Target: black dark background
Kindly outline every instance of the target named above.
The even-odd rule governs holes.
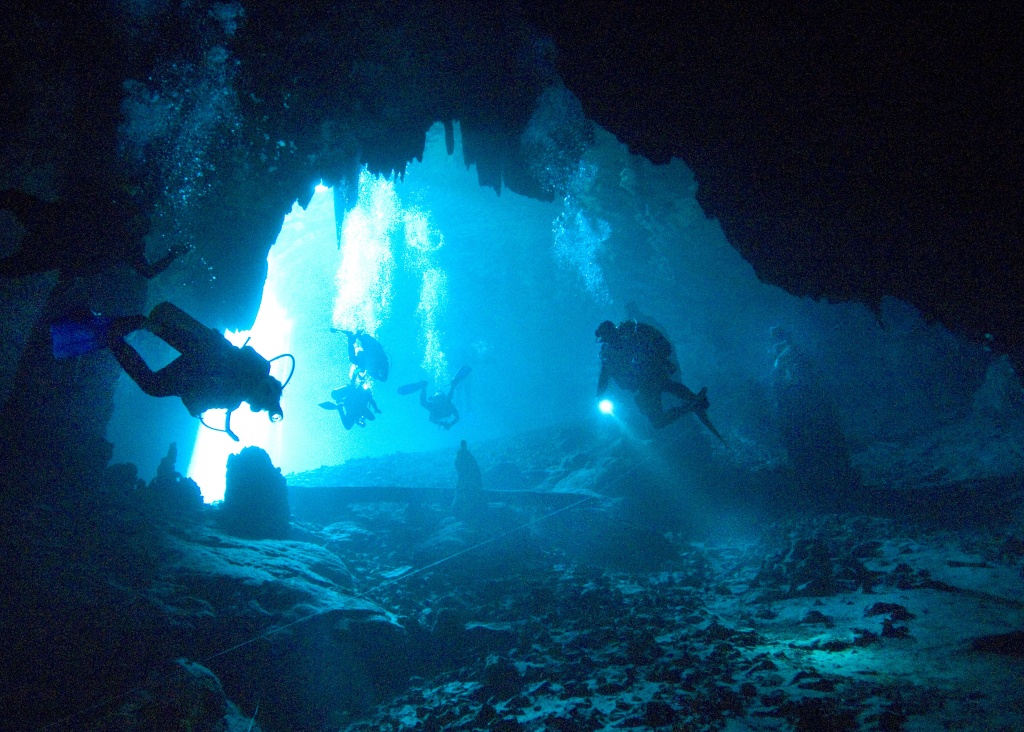
[[[876,304],[883,295],[898,295],[955,330],[979,339],[989,333],[1020,360],[1022,309],[1017,290],[1024,268],[1021,245],[1022,10],[1010,4],[773,4],[769,10],[745,2],[637,8],[625,3],[552,3],[532,9],[533,20],[553,36],[559,48],[561,74],[592,117],[641,154],[658,163],[678,156],[694,169],[700,186],[698,197],[707,214],[719,218],[729,238],[764,278],[796,294]]]

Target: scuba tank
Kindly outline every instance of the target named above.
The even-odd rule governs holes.
[[[228,368],[240,383],[248,384],[255,383],[270,373],[271,362],[249,346],[236,347],[218,330],[206,326],[173,304],[165,301],[154,307],[150,314],[145,327],[180,352],[208,362],[229,361]]]
[[[234,348],[220,332],[203,324],[173,304],[165,301],[158,304],[152,309],[144,327],[152,332],[181,353],[210,358],[222,357],[227,348]]]

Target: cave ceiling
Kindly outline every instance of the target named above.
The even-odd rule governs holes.
[[[221,277],[193,293],[196,314],[217,325],[241,327],[256,317],[267,250],[293,201],[305,202],[320,178],[343,186],[360,166],[398,175],[423,151],[424,133],[434,123],[460,121],[467,163],[476,164],[481,184],[541,197],[517,142],[540,92],[560,79],[580,100],[588,116],[655,164],[678,156],[696,172],[699,202],[763,279],[798,295],[877,304],[884,295],[899,296],[959,333],[992,340],[1022,363],[1024,310],[1016,291],[1024,271],[1021,249],[1021,9],[1005,3],[912,10],[874,5],[775,4],[767,11],[740,2],[663,9],[628,3],[279,2],[256,0],[243,3],[183,2],[11,5],[0,36],[9,71],[0,78],[3,185],[56,193],[115,179],[152,207],[155,233],[171,237],[202,231],[202,262]],[[153,128],[126,141],[126,119]]]

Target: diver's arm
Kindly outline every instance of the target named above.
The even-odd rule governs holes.
[[[358,337],[358,333],[354,333],[350,331],[342,331],[347,335],[348,347],[348,355],[350,362],[353,366],[356,366],[356,361],[355,342]]]
[[[133,269],[140,275],[146,279],[151,279],[167,268],[173,259],[169,255],[154,263],[147,262],[145,256],[141,255],[132,263]]]
[[[453,405],[453,412],[452,419],[444,424],[445,430],[449,429],[453,426],[460,421],[460,416],[458,410]]]
[[[230,424],[231,417],[233,410],[229,408],[226,412],[225,418],[224,431],[230,438],[236,442],[240,441],[238,436],[231,431]]]
[[[371,396],[368,401],[368,405],[377,413],[380,414],[381,412],[377,404]]]
[[[166,255],[155,262],[149,263],[144,255],[141,251],[133,264],[133,268],[142,276],[147,279],[151,279],[164,271],[181,255],[192,250],[193,246],[186,244],[176,244],[171,247]]]
[[[606,364],[603,361],[598,382],[597,395],[599,398],[607,389],[610,377],[610,374]]]

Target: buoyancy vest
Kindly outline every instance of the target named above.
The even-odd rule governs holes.
[[[620,324],[619,328],[621,333],[626,337],[635,356],[652,364],[661,361],[670,361],[672,354],[673,348],[669,340],[657,329],[645,323],[629,320]]]
[[[679,369],[672,361],[673,348],[670,341],[657,329],[650,325],[632,320],[626,320],[619,324],[615,341],[602,347],[601,356],[608,369],[610,375],[621,388],[632,391],[639,389],[641,384],[664,379]]]

